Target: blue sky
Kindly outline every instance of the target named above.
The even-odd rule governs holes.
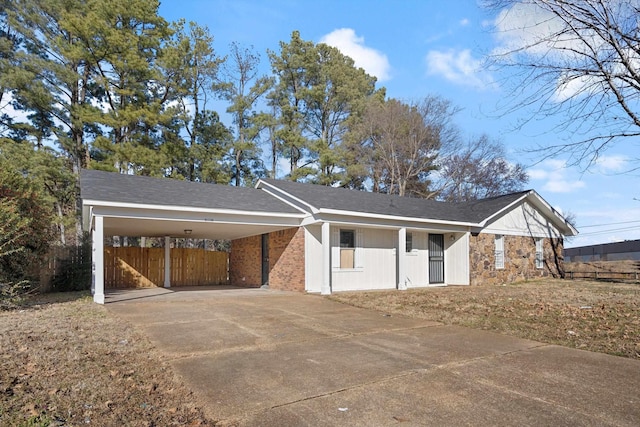
[[[581,168],[568,166],[565,158],[541,159],[541,155],[531,153],[527,150],[541,144],[546,145],[572,140],[573,135],[552,130],[562,117],[537,120],[518,130],[517,123],[530,117],[528,110],[505,114],[497,107],[510,93],[502,84],[506,79],[500,72],[483,68],[483,58],[506,41],[498,39],[492,29],[498,12],[480,9],[475,0],[442,1],[438,0],[341,0],[294,1],[290,0],[163,0],[159,14],[171,21],[181,18],[207,26],[215,39],[215,48],[220,55],[225,55],[231,42],[253,47],[261,55],[264,72],[270,72],[266,50],[279,51],[279,41],[289,42],[292,31],[299,30],[303,39],[334,45],[351,57],[370,74],[378,77],[379,85],[387,87],[387,96],[406,100],[417,99],[434,94],[443,96],[462,108],[456,120],[466,139],[484,133],[503,142],[512,160],[526,164],[530,178],[528,187],[534,189],[559,211],[575,214],[580,235],[569,242],[567,247],[640,238],[640,189],[638,173],[622,173],[634,167],[630,160],[640,158],[640,141],[634,140],[624,141],[605,152],[597,164],[585,172]]]

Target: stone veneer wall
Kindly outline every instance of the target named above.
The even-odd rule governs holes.
[[[538,270],[535,266],[535,239],[527,236],[520,236],[504,235],[504,269],[495,269],[495,234],[490,234],[481,233],[476,236],[470,236],[470,285],[512,283],[518,281],[550,276],[557,277],[564,275],[563,258],[562,259],[563,244],[561,239],[555,239],[545,238],[543,243],[544,267]]]
[[[269,285],[271,289],[305,291],[305,254],[304,229],[299,227],[269,233]],[[232,240],[229,264],[229,271],[230,283],[235,286],[254,287],[261,287],[262,273],[262,240],[261,235]]]

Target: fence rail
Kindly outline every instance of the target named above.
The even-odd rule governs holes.
[[[164,248],[114,247],[105,247],[104,257],[105,271],[105,288],[120,288],[159,287],[164,285],[165,266]],[[224,252],[207,251],[203,249],[173,248],[170,253],[171,274],[170,278],[171,286],[187,286],[216,285],[228,283],[228,254]]]
[[[583,279],[606,280],[617,280],[638,281],[640,277],[640,272],[627,272],[605,271],[565,271],[565,277],[569,279]]]

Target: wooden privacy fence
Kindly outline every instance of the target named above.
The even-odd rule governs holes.
[[[105,288],[160,287],[164,286],[164,248],[114,247],[105,247],[104,255],[105,273]],[[228,283],[228,253],[224,252],[207,251],[203,249],[171,248],[170,253],[171,278],[170,278],[171,286],[187,286],[216,285]]]
[[[565,273],[565,277],[571,279],[583,279],[606,280],[638,281],[640,277],[640,273],[638,271],[632,272],[601,271],[568,271]]]

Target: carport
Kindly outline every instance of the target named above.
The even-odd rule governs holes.
[[[176,238],[215,239],[233,240],[300,226],[305,214],[290,204],[266,194],[263,190],[183,181],[172,179],[161,179],[91,170],[82,170],[80,180],[83,215],[83,229],[91,233],[92,247],[92,291],[95,302],[103,304],[105,299],[104,262],[104,238],[112,236],[134,236],[165,238],[164,287],[170,287],[170,240]]]

